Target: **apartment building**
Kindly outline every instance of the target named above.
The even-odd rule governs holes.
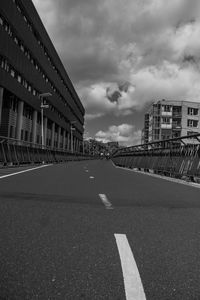
[[[146,143],[161,140],[183,136],[191,135],[196,133],[200,133],[200,103],[194,102],[184,101],[162,100],[152,104],[147,112],[144,117],[144,127],[142,133],[142,143]],[[191,138],[185,141],[191,144]]]
[[[31,0],[1,0],[0,3],[0,135],[38,144],[42,144],[42,132],[41,127],[43,122],[44,145],[61,149],[66,149],[70,150],[72,138],[73,149],[79,151],[83,138],[83,130],[85,110],[63,65],[53,45]],[[49,95],[46,101],[49,105],[44,105],[43,110],[44,114],[42,119],[41,109],[42,95]]]

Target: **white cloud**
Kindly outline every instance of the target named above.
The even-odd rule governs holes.
[[[103,142],[117,141],[121,144],[119,145],[128,146],[139,144],[141,143],[141,131],[139,130],[135,130],[135,128],[133,125],[127,124],[122,124],[117,126],[115,125],[110,126],[107,131],[103,131],[101,130],[96,133],[95,136],[96,139]]]
[[[37,7],[59,53],[86,109],[86,116],[87,120],[97,119],[103,116],[112,114],[125,117],[135,110],[143,109],[145,105],[153,100],[168,99],[200,101],[200,0],[175,0],[171,1],[159,0],[104,0],[100,1],[88,0],[42,0],[33,0]],[[129,91],[120,91],[119,86],[121,82],[130,82]],[[109,97],[115,94],[116,98]]]

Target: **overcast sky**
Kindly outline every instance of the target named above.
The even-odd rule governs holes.
[[[144,113],[152,102],[162,99],[200,101],[200,0],[195,0],[58,0],[33,0],[38,12],[86,110],[86,135],[104,140],[119,141],[124,145],[131,145],[139,143],[143,121]]]

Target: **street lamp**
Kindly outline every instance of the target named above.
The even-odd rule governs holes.
[[[70,124],[71,139],[71,152],[73,153],[74,152],[73,149],[73,131],[77,130],[73,127],[73,124],[77,123],[75,122],[77,121],[72,121],[70,122],[71,126]]]
[[[83,135],[83,154],[85,154],[85,139],[88,134],[88,132],[84,132]],[[84,128],[85,130],[85,125]]]
[[[43,100],[44,98],[52,96],[52,94],[48,92],[46,93],[39,94],[39,98],[41,102],[40,104],[41,112],[41,130],[42,144],[42,148],[44,148],[44,131],[43,116],[43,110],[44,108],[48,108],[49,106],[49,105],[43,102]]]

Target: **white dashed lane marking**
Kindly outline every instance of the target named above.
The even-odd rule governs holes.
[[[112,203],[110,202],[105,194],[99,194],[99,196],[105,206],[106,209],[113,209]]]
[[[124,280],[124,285],[126,297],[126,300],[146,300],[146,298],[143,287],[138,269],[132,252],[125,234],[114,234],[116,241],[120,258],[121,262],[122,271]]]
[[[88,177],[91,179],[94,179],[94,177],[92,176]]]

